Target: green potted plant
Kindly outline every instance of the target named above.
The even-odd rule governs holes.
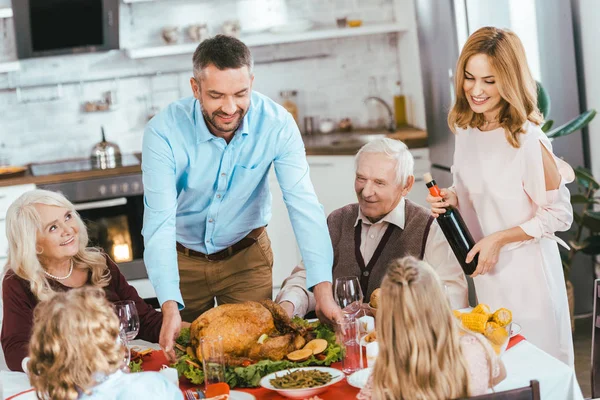
[[[575,168],[577,193],[571,193],[571,203],[574,207],[574,220],[571,228],[567,233],[570,250],[560,247],[564,275],[567,287],[567,292],[572,323],[572,329],[574,329],[574,295],[572,283],[569,278],[576,254],[580,252],[592,256],[600,254],[600,212],[594,210],[594,204],[600,204],[600,200],[596,198],[596,192],[600,189],[600,185],[588,169],[581,167]],[[596,114],[595,109],[590,109],[560,127],[553,129],[553,120],[547,120],[541,128],[551,140],[566,136],[583,128],[593,120]],[[538,106],[544,117],[548,115],[550,107],[550,99],[542,86],[538,82]]]

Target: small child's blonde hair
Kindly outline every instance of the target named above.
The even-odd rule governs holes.
[[[103,289],[88,287],[57,293],[48,300],[39,304],[35,309],[33,331],[29,349],[28,375],[39,399],[77,399],[81,392],[87,392],[99,382],[97,380],[114,372],[121,366],[124,360],[123,348],[118,341],[119,333],[119,320],[111,304],[107,301]]]

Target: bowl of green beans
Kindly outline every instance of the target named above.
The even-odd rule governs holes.
[[[263,388],[275,391],[282,396],[294,399],[304,399],[321,393],[327,390],[332,385],[344,379],[344,375],[341,371],[334,368],[322,367],[305,367],[301,368],[293,368],[272,373],[262,378],[260,383]]]

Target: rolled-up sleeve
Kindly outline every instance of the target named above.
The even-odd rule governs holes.
[[[313,294],[306,289],[306,270],[302,262],[299,265],[295,267],[290,276],[284,280],[282,287],[276,298],[276,303],[280,303],[287,301],[294,305],[294,315],[304,316],[309,312],[315,310],[315,299]]]
[[[306,267],[306,284],[309,289],[318,284],[326,281],[331,282],[332,276],[333,250],[327,227],[324,210],[317,198],[309,174],[309,170],[303,142],[297,125],[289,113],[277,141],[277,153],[274,164],[276,174],[300,250],[302,258]]]
[[[536,207],[534,216],[519,226],[526,234],[536,239],[546,236],[554,236],[555,232],[568,230],[573,220],[573,211],[570,199],[570,193],[565,184],[574,181],[574,173],[569,164],[553,155],[550,142],[542,133],[537,141],[534,137],[523,144],[522,172],[524,189]],[[558,190],[546,190],[542,153],[543,149],[540,144],[546,148],[554,158],[561,176],[561,180]]]
[[[142,156],[142,167],[144,190],[144,220],[142,232],[145,246],[144,259],[149,278],[154,288],[160,305],[169,300],[177,301],[181,310],[184,305],[179,286],[179,275],[177,266],[176,241],[176,222],[177,198],[174,154],[167,138],[149,124],[144,132]]]

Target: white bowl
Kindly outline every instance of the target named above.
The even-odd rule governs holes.
[[[366,368],[357,371],[347,377],[347,383],[350,385],[359,389],[362,389],[366,384],[369,378],[372,373],[372,368]]]
[[[329,386],[333,385],[338,382],[344,379],[344,375],[342,371],[333,368],[325,367],[305,367],[301,368],[293,368],[272,373],[262,378],[260,384],[262,387],[274,391],[283,396],[294,399],[303,399],[317,395],[327,390]],[[321,386],[311,388],[289,389],[279,389],[274,387],[270,382],[270,380],[287,374],[299,370],[317,370],[323,372],[327,372],[331,374],[333,378],[329,383]]]

